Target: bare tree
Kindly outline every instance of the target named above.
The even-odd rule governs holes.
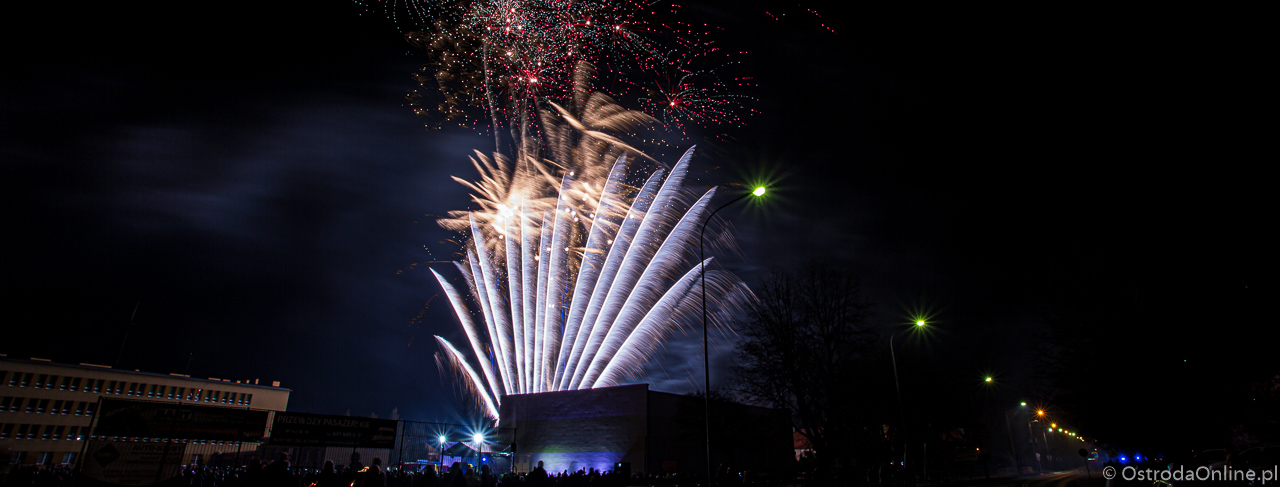
[[[845,449],[858,437],[856,370],[868,353],[872,338],[868,323],[871,308],[862,295],[859,284],[849,269],[812,261],[796,271],[774,271],[757,287],[737,350],[738,392],[751,401],[791,411],[794,425],[811,443],[821,463],[849,452]]]

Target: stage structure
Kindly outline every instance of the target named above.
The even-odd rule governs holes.
[[[650,391],[646,383],[594,389],[503,396],[499,424],[498,448],[513,452],[515,471],[528,472],[541,460],[549,473],[587,469],[636,473],[676,474],[680,476],[703,475],[705,460],[702,398]],[[732,471],[778,472],[791,468],[794,460],[790,422],[785,411],[727,403],[713,403],[713,462]]]

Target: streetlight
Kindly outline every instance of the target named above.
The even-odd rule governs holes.
[[[709,354],[706,297],[705,280],[705,265],[704,238],[705,228],[715,214],[726,207],[749,196],[762,196],[766,191],[765,187],[759,186],[749,193],[745,193],[724,204],[708,215],[700,229],[699,240],[699,259],[702,300],[702,316],[704,347],[704,418],[706,453],[706,465],[707,485],[710,485],[712,478],[711,467],[712,469],[710,442],[709,409]]]
[[[441,433],[437,439],[440,446],[439,452],[438,452],[440,464],[440,473],[443,474],[445,468],[444,461],[445,463],[444,454],[444,446],[447,441],[447,437]]]
[[[479,464],[484,462],[483,453],[483,448],[485,443],[485,439],[484,434],[480,432],[477,432],[472,435],[472,439],[474,443],[478,444],[477,449],[477,465],[476,468],[480,468]]]
[[[902,401],[901,394],[898,370],[896,364],[896,356],[893,345],[893,339],[899,334],[909,329],[899,330],[890,335],[889,345],[894,374],[896,392],[898,401],[903,440],[903,455],[902,464],[904,468],[907,457],[907,449],[906,430],[905,415]],[[914,324],[916,328],[921,328],[926,325],[926,321],[922,319],[918,319]]]

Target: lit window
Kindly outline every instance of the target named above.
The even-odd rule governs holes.
[[[252,400],[252,394],[248,394],[245,396],[247,396],[245,400],[245,405],[250,405]]]

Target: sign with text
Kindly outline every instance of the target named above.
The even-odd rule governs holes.
[[[357,446],[367,448],[395,448],[397,421],[369,418],[298,413],[276,412],[272,426],[270,444],[289,446]]]
[[[184,404],[120,400],[103,398],[94,435],[111,437],[191,439],[225,441],[258,441],[265,435],[268,413],[263,411]]]
[[[84,473],[87,477],[114,484],[133,486],[149,485],[175,477],[180,473],[180,465],[185,445],[159,442],[132,442],[92,441],[87,451],[89,458],[84,464]]]

